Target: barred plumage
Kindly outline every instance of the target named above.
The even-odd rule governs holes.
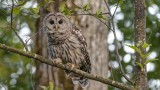
[[[48,50],[51,57],[53,59],[57,58],[61,58],[64,64],[71,63],[79,67],[79,69],[89,73],[91,72],[91,67],[90,58],[86,49],[87,45],[83,35],[82,35],[81,31],[71,24],[68,18],[64,15],[60,13],[49,13],[44,19],[44,23],[43,23],[45,31],[47,32],[49,47],[48,45]],[[84,87],[88,85],[88,79],[70,72],[66,71],[66,73],[70,75],[74,84],[80,83],[79,84],[83,87]]]

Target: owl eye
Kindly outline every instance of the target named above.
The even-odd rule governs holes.
[[[50,20],[49,22],[50,24],[54,24],[54,20]]]
[[[58,23],[61,24],[64,22],[61,20],[59,20]]]

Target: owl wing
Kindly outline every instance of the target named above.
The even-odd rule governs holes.
[[[81,45],[80,50],[81,48],[81,52],[84,56],[84,60],[82,61],[80,62],[82,62],[82,66],[80,66],[80,70],[82,70],[86,72],[90,73],[91,69],[90,57],[89,56],[88,52],[86,48],[87,48],[87,44],[83,35],[82,34],[81,30],[80,30],[75,26],[73,26],[72,32],[73,36],[74,34],[76,38],[77,38]]]

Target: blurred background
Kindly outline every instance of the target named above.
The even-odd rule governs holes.
[[[22,39],[25,43],[30,51],[44,56],[49,58],[47,51],[47,40],[45,32],[43,31],[42,22],[44,17],[48,12],[47,8],[52,11],[60,10],[61,12],[65,13],[76,26],[81,29],[86,39],[88,46],[88,50],[91,58],[92,68],[92,73],[98,75],[114,80],[125,83],[130,84],[125,80],[120,73],[118,61],[116,59],[114,40],[115,40],[112,31],[107,28],[99,19],[105,22],[108,24],[108,20],[107,14],[103,14],[103,18],[99,17],[95,17],[88,15],[70,15],[73,14],[84,14],[89,12],[94,14],[98,12],[108,12],[106,5],[103,0],[26,0],[0,0],[0,42],[9,46],[14,47],[18,49],[25,50],[23,45],[12,29],[13,28],[15,29],[18,34]],[[63,70],[58,69],[39,62],[35,62],[35,60],[2,50],[0,50],[0,90],[45,90],[41,87],[48,87],[49,82],[53,82],[54,90],[81,90],[83,89],[76,85],[74,86],[69,78],[64,74]],[[118,41],[119,41],[118,46],[121,58],[122,65],[125,72],[128,77],[133,78],[134,62],[135,57],[134,54],[134,50],[133,50],[125,45],[134,45],[134,1],[130,0],[121,0],[115,14],[114,19]],[[160,59],[160,51],[159,47],[160,41],[160,4],[159,0],[146,0],[146,23],[147,43],[151,44],[153,45],[145,50],[151,53],[148,58],[149,59],[155,58]],[[151,62],[147,64],[148,83],[150,90],[160,90],[160,63],[158,59],[157,61]],[[116,87],[108,86],[98,82],[90,80],[90,84],[88,88],[82,90],[118,90]],[[109,5],[112,14],[114,13],[117,6],[118,0],[108,0],[107,2]],[[13,18],[11,19],[11,11],[13,14]],[[13,23],[12,28],[11,27],[11,20]],[[14,8],[12,7],[14,1]]]

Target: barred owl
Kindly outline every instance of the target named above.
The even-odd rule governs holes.
[[[86,49],[87,45],[85,40],[84,37],[79,29],[78,29],[73,25],[72,25],[67,17],[61,13],[50,13],[46,15],[43,22],[44,30],[46,31],[48,39],[48,50],[50,55],[52,59],[59,58],[61,58],[63,64],[67,64],[68,63],[72,64],[79,69],[86,72],[90,73],[91,71],[91,67],[90,58]],[[88,84],[88,79],[82,76],[76,74],[69,71],[65,71],[71,78],[73,82],[73,84],[77,84],[79,83],[81,87],[86,87],[89,83]]]

